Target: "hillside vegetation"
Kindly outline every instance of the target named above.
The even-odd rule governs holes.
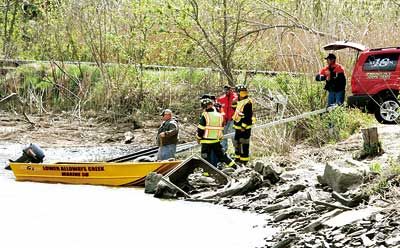
[[[149,118],[165,107],[173,108],[183,120],[195,121],[199,108],[198,97],[204,93],[220,94],[223,84],[247,83],[256,101],[259,121],[267,121],[276,117],[271,108],[266,107],[269,103],[276,104],[276,95],[286,99],[284,117],[326,106],[325,93],[320,84],[313,81],[313,76],[324,63],[323,58],[327,53],[320,48],[325,44],[338,40],[348,40],[361,43],[371,47],[396,45],[399,4],[395,1],[370,1],[274,0],[222,0],[218,1],[204,0],[142,0],[138,1],[128,0],[111,1],[83,0],[35,0],[28,1],[4,0],[0,6],[0,56],[5,59],[47,60],[51,63],[23,65],[0,78],[0,97],[16,91],[33,112],[42,112],[67,110],[79,114],[94,111],[107,114],[110,120],[118,120],[127,116],[134,118]],[[315,130],[318,125],[311,121],[288,126],[283,137],[308,137],[306,130]],[[356,53],[350,50],[337,51],[339,62],[345,65],[349,78]],[[183,66],[189,69],[169,70],[148,70],[144,65]],[[286,72],[273,77],[262,74],[247,73],[246,70]],[[312,138],[316,144],[330,142],[323,129],[319,138]],[[66,61],[86,61],[94,64],[67,64]],[[348,111],[338,111],[336,115],[346,115]],[[333,132],[338,138],[343,136],[341,132]],[[302,73],[294,76],[288,72]],[[351,131],[361,125],[351,126]],[[201,67],[214,69],[197,70]],[[364,116],[360,114],[360,123]],[[326,122],[315,120],[319,124]],[[237,72],[237,68],[245,71]]]

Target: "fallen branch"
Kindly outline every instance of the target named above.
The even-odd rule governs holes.
[[[17,95],[16,93],[11,93],[11,94],[0,100],[0,104],[2,104],[4,101],[4,103],[9,100],[13,97]]]
[[[326,206],[332,208],[340,209],[345,210],[352,210],[352,208],[340,205],[332,204],[327,202],[315,200],[316,201],[313,201],[315,204],[320,205]]]
[[[24,116],[26,121],[33,126],[34,126],[37,124],[31,120],[24,111],[23,113],[23,117]]]

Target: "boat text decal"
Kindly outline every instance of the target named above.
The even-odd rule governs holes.
[[[43,170],[46,171],[59,171],[61,172],[61,176],[84,177],[88,177],[89,176],[89,172],[94,172],[105,171],[104,166],[43,166]]]

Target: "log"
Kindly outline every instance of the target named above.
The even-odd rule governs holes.
[[[238,195],[243,195],[249,192],[251,192],[257,189],[261,186],[262,182],[262,179],[259,173],[251,173],[250,177],[242,180],[237,183],[232,185],[229,187],[215,193],[203,197],[201,198],[206,199],[220,197],[226,197]]]

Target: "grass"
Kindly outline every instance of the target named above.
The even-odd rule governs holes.
[[[380,164],[376,163],[372,165],[372,171],[378,175],[366,189],[367,194],[372,195],[378,194],[387,197],[387,196],[392,197],[396,197],[397,199],[400,197],[399,193],[400,181],[400,162],[390,158],[386,167]]]

